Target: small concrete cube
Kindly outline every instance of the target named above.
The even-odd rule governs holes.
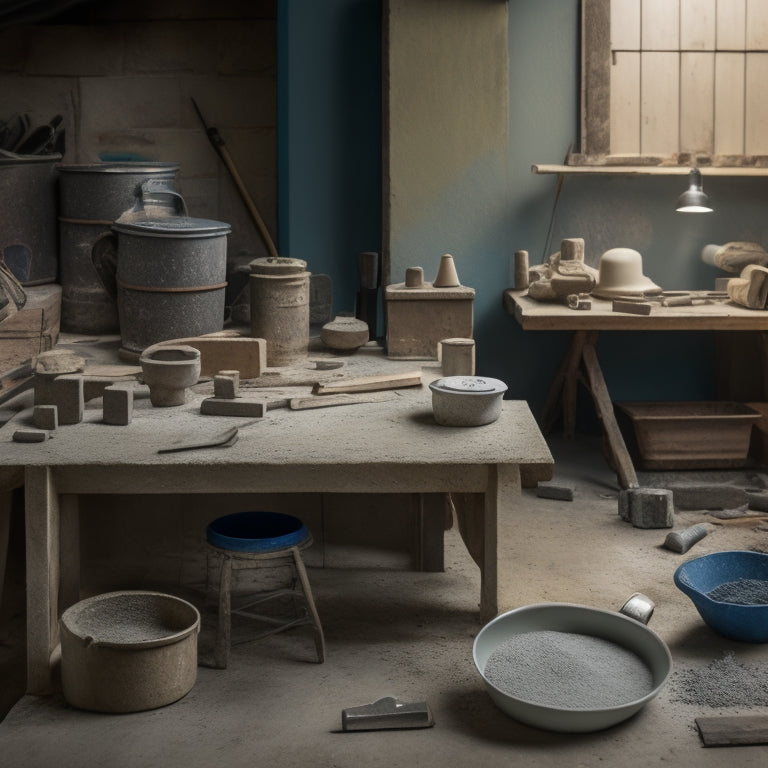
[[[673,495],[671,491],[666,489],[634,488],[619,492],[619,513],[622,519],[629,521],[635,527],[647,529],[664,528],[671,528],[674,523],[674,510]]]
[[[214,396],[218,398],[233,399],[237,396],[239,384],[239,373],[236,377],[228,374],[220,373],[214,376]]]
[[[58,426],[58,409],[56,405],[35,405],[33,411],[33,423],[38,429],[49,430],[56,430]]]
[[[58,411],[58,425],[75,424],[83,421],[84,405],[84,385],[82,376],[73,374],[66,374],[57,377],[53,383],[52,392]]]
[[[133,407],[133,388],[122,386],[109,386],[104,389],[103,396],[103,419],[105,423],[114,425],[123,426],[127,425],[132,421]]]

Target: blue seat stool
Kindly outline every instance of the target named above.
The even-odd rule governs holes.
[[[209,584],[211,558],[218,562],[219,570],[217,635],[214,652],[214,667],[227,668],[231,644],[231,614],[244,616],[271,624],[272,628],[241,642],[251,642],[294,627],[307,624],[312,625],[318,663],[324,662],[325,645],[322,627],[312,594],[301,552],[312,544],[311,533],[298,518],[286,514],[266,511],[249,511],[226,515],[211,522],[206,529],[207,557],[207,593]],[[293,574],[290,587],[282,587],[249,594],[238,600],[237,606],[233,606],[232,589],[233,571],[250,569],[284,567],[292,567]],[[295,617],[287,620],[257,613],[250,609],[273,598],[292,597],[297,609]]]

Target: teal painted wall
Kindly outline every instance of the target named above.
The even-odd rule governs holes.
[[[380,148],[380,0],[282,0],[279,7],[280,160],[280,240],[282,252],[308,260],[313,271],[326,271],[333,276],[337,310],[350,309],[356,278],[354,258],[356,251],[381,248]],[[430,228],[439,230],[441,215],[456,244],[419,240],[418,247],[432,246],[435,264],[443,252],[454,252],[463,284],[476,288],[475,317],[478,373],[503,379],[509,386],[509,397],[527,399],[537,413],[570,335],[564,332],[523,332],[502,307],[502,290],[511,284],[513,253],[528,249],[532,264],[542,262],[557,178],[531,174],[532,163],[561,163],[570,145],[578,146],[579,104],[579,0],[509,0],[509,93],[498,96],[509,99],[509,167],[487,174],[490,184],[507,184],[485,206],[482,232],[474,221],[456,222],[457,201],[484,185],[482,169],[444,190],[445,214],[432,210]],[[708,289],[722,273],[700,261],[703,244],[752,239],[768,247],[768,179],[704,179],[716,212],[702,216],[676,214],[673,204],[685,185],[684,177],[569,177],[565,180],[554,220],[551,253],[565,237],[584,237],[588,261],[597,267],[601,252],[617,245],[635,248],[643,254],[645,274],[665,289]],[[597,348],[614,399],[706,399],[716,396],[713,334],[667,333],[603,333]],[[403,278],[393,271],[393,282]]]
[[[358,282],[356,253],[381,249],[381,0],[278,0],[278,247],[281,255],[305,259],[311,272],[331,275],[335,312],[353,312]]]

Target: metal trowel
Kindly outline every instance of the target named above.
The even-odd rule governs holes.
[[[342,710],[342,731],[351,731],[420,728],[426,728],[434,725],[434,720],[429,707],[426,702],[404,703],[393,697],[384,697],[370,704],[349,708]]]

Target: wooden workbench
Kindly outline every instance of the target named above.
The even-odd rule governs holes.
[[[577,386],[581,380],[592,396],[605,436],[611,462],[623,489],[638,487],[637,475],[614,414],[613,405],[598,359],[595,347],[600,331],[768,331],[768,311],[749,309],[727,300],[673,307],[663,306],[658,301],[652,302],[651,314],[643,315],[612,311],[612,301],[591,298],[592,309],[577,311],[564,304],[537,301],[527,296],[527,290],[519,291],[508,289],[503,294],[504,306],[525,330],[568,331],[573,333],[570,345],[558,369],[547,396],[540,421],[543,433],[547,434],[561,413],[563,420],[564,435],[572,437],[575,430]]]
[[[58,617],[79,596],[78,497],[83,494],[268,493],[324,492],[333,493],[421,493],[426,508],[443,510],[446,492],[468,501],[464,523],[479,537],[481,579],[480,612],[484,620],[513,605],[510,589],[514,565],[505,554],[513,528],[500,523],[514,515],[515,498],[520,492],[522,475],[531,483],[552,477],[552,455],[525,401],[505,401],[499,420],[480,428],[446,428],[437,425],[432,414],[430,389],[423,386],[400,390],[394,399],[362,405],[295,411],[284,408],[268,411],[265,417],[242,428],[235,443],[225,448],[208,448],[172,453],[157,453],[177,441],[206,438],[252,419],[200,415],[201,394],[192,394],[184,406],[154,409],[146,397],[135,400],[133,419],[128,426],[105,425],[97,400],[87,404],[83,423],[58,427],[54,437],[36,445],[12,442],[13,431],[30,423],[32,409],[22,412],[0,429],[0,464],[13,477],[22,471],[25,488],[28,616],[28,691],[44,694],[51,687],[51,659],[58,642]]]

